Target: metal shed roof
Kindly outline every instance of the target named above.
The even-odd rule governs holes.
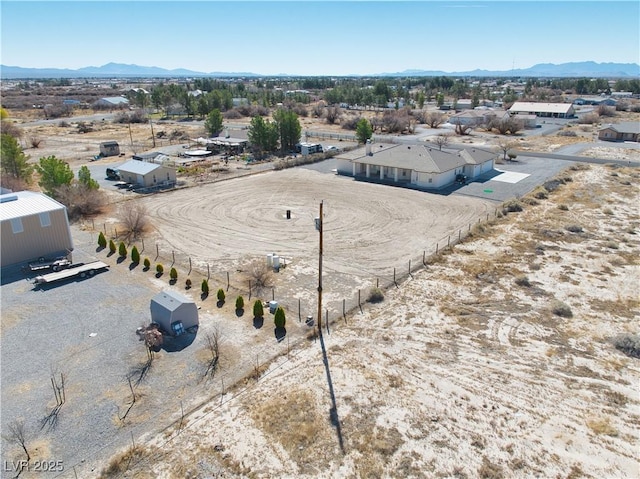
[[[162,167],[160,164],[136,160],[129,160],[123,164],[118,167],[117,166],[118,170],[135,174],[145,175],[158,169]]]
[[[2,221],[25,217],[47,212],[55,211],[65,209],[65,206],[46,195],[41,193],[26,191],[19,192],[0,195],[0,220]]]

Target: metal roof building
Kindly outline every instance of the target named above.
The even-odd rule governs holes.
[[[135,160],[129,160],[118,167],[119,175],[122,181],[138,185],[142,187],[149,187],[173,184],[176,184],[176,170],[167,166],[151,162]]]
[[[168,290],[159,293],[152,298],[150,306],[151,316],[152,322],[157,324],[164,331],[174,336],[178,336],[182,334],[187,330],[199,324],[197,306],[193,300],[174,291]]]
[[[508,111],[512,114],[529,114],[541,117],[568,118],[575,116],[575,109],[571,103],[553,103],[531,102],[515,102]]]
[[[60,256],[68,256],[74,248],[67,213],[66,207],[53,199],[41,193],[24,191],[15,193],[0,194],[0,262],[2,267],[17,264],[42,257],[49,258]]]

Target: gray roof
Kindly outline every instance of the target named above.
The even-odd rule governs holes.
[[[124,97],[104,97],[97,101],[104,102],[116,105],[119,104],[125,104],[130,103],[128,99]]]
[[[0,220],[2,221],[25,217],[47,212],[65,209],[65,206],[44,194],[30,191],[20,191],[22,192],[10,193],[0,195]]]
[[[151,301],[152,305],[156,305],[168,311],[172,312],[176,310],[181,306],[185,304],[195,304],[193,300],[187,297],[176,292],[170,290],[166,290],[159,293],[153,297]]]
[[[118,170],[135,174],[145,175],[158,169],[162,166],[159,164],[137,160],[130,160],[117,167]]]
[[[619,133],[633,133],[640,134],[640,122],[621,122],[614,124],[610,124],[600,128],[600,130],[611,129]]]
[[[481,164],[497,157],[495,152],[475,148],[471,148],[458,151],[443,151],[423,145],[410,145],[402,144],[396,145],[372,144],[372,155],[366,155],[366,149],[362,148],[351,152],[347,155],[340,155],[339,159],[346,159],[356,163],[367,164],[386,167],[394,167],[426,173],[441,173],[455,169],[466,164]]]

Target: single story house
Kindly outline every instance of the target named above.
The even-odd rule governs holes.
[[[640,142],[640,122],[622,122],[615,124],[610,124],[598,130],[598,139],[606,141],[625,141]]]
[[[116,156],[120,155],[120,151],[119,144],[115,141],[108,141],[100,143],[100,154],[104,157],[112,156]]]
[[[145,188],[157,186],[171,186],[176,184],[176,170],[167,166],[143,161],[134,160],[130,160],[116,168],[117,169],[121,180],[130,183],[138,185]]]
[[[159,293],[152,298],[150,304],[151,322],[157,324],[161,330],[173,336],[179,336],[188,330],[199,325],[198,312],[197,306],[193,300],[183,295],[173,291],[167,290]]]
[[[365,147],[335,156],[338,161],[337,173],[353,177],[358,180],[381,182],[387,184],[425,189],[439,189],[455,183],[457,175],[465,175],[471,180],[493,169],[497,153],[492,151],[475,148],[459,150],[442,151],[425,145],[387,144],[374,144],[368,143]]]
[[[473,109],[475,110],[465,111],[451,115],[448,120],[448,123],[455,125],[459,124],[466,126],[468,125],[473,126],[485,124],[495,119],[501,119],[507,113],[503,110],[479,109]]]
[[[609,97],[600,96],[594,95],[589,95],[587,96],[578,97],[573,99],[573,104],[578,105],[596,105],[617,106],[617,100]]]
[[[575,110],[572,103],[553,103],[531,102],[515,102],[509,109],[510,114],[514,115],[518,114],[535,115],[539,117],[568,118],[573,118],[575,115]]]
[[[469,110],[473,109],[473,104],[471,99],[459,99],[454,102],[455,108],[457,111],[462,110]]]
[[[66,207],[48,196],[41,193],[26,191],[12,193],[0,194],[0,233],[2,240],[0,244],[0,259],[2,267],[29,261],[42,257],[47,258],[54,258],[60,256],[65,256],[71,259],[71,253],[74,248]]]

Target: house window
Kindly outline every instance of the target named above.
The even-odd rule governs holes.
[[[23,226],[21,219],[22,218],[14,218],[12,219],[11,220],[12,230],[14,234],[22,233],[24,231]]]
[[[154,173],[153,178],[153,182],[156,183],[156,176]]]
[[[432,183],[432,178],[429,178],[428,181],[428,183]]]
[[[167,181],[170,181],[170,175],[168,171],[167,174]]]
[[[47,227],[51,226],[51,221],[50,217],[49,212],[44,212],[39,214],[39,216],[41,227]]]

